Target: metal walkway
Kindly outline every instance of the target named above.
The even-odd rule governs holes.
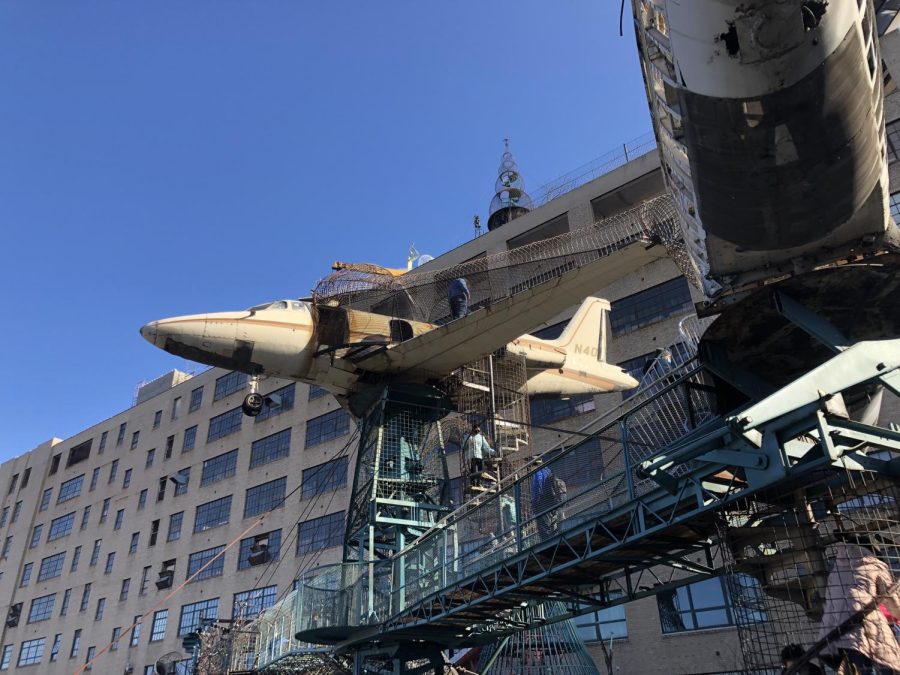
[[[506,634],[656,593],[699,577],[717,574],[710,550],[721,506],[752,493],[769,494],[773,501],[837,468],[898,475],[898,461],[877,450],[900,451],[900,433],[848,420],[841,393],[867,383],[880,384],[900,394],[900,339],[858,343],[769,397],[725,417],[715,416],[710,374],[692,360],[660,379],[659,385],[624,405],[622,414],[579,443],[507,479],[498,490],[467,503],[391,559],[369,563],[344,563],[319,568],[301,576],[296,590],[256,620],[259,637],[254,660],[259,667],[308,648],[308,643],[333,645],[343,652],[375,643],[420,641],[454,647],[484,644]],[[536,498],[541,482],[563,477],[567,490],[547,504]],[[687,414],[666,414],[672,405],[679,405]],[[556,616],[546,616],[549,605],[559,608]]]

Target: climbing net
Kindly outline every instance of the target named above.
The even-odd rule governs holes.
[[[383,314],[395,317],[439,324],[448,321],[451,315],[447,299],[448,286],[453,279],[466,279],[471,295],[469,309],[473,310],[490,305],[504,298],[560,276],[567,272],[614,253],[623,247],[636,241],[658,242],[663,245],[688,278],[694,280],[694,275],[678,224],[676,207],[669,196],[661,196],[644,202],[629,210],[572,231],[505,251],[481,256],[460,264],[436,270],[412,271],[402,275],[370,265],[342,266],[317,284],[312,297],[317,304],[344,307]]]

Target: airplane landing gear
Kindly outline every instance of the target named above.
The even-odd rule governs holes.
[[[265,403],[265,400],[263,396],[256,391],[245,396],[242,405],[242,410],[244,414],[251,417],[255,417],[259,415]]]
[[[245,415],[252,417],[258,416],[266,402],[264,397],[259,392],[259,375],[251,375],[248,382],[250,391],[245,397],[242,403],[242,410]]]

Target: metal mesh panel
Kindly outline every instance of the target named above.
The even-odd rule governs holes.
[[[398,276],[378,273],[377,269],[354,268],[338,270],[318,283],[314,291],[314,301],[320,305],[341,306],[403,318],[439,324],[448,321],[451,315],[447,294],[450,282],[458,277],[466,279],[471,295],[469,310],[481,308],[611,254],[623,246],[639,240],[660,241],[690,279],[692,274],[681,237],[674,205],[668,195],[653,199],[622,213],[560,235],[435,271],[414,271]]]
[[[781,652],[787,648],[797,656],[811,650],[814,664],[836,667],[842,662],[845,673],[870,671],[859,663],[868,659],[883,667],[900,665],[900,651],[893,622],[882,611],[900,610],[896,580],[900,567],[900,487],[893,481],[867,473],[849,472],[830,477],[777,501],[747,500],[727,513],[727,530],[722,535],[728,546],[727,577],[747,668],[781,668]],[[846,648],[858,653],[841,657]],[[841,626],[847,630],[843,635],[834,634]],[[852,670],[848,661],[855,661],[856,671]],[[862,614],[852,620],[858,609]]]
[[[564,621],[545,626],[541,629],[521,631],[499,642],[493,648],[482,650],[478,665],[478,672],[487,675],[545,675],[550,672],[560,675],[596,675],[598,671],[594,663],[577,634],[572,621]],[[563,612],[562,608],[558,607],[550,610],[550,616]]]

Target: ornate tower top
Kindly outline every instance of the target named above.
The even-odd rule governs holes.
[[[509,138],[504,138],[504,150],[495,185],[495,194],[490,205],[488,224],[488,230],[492,230],[526,213],[532,209],[532,201],[530,197],[525,191],[523,181],[514,158],[509,148]]]

